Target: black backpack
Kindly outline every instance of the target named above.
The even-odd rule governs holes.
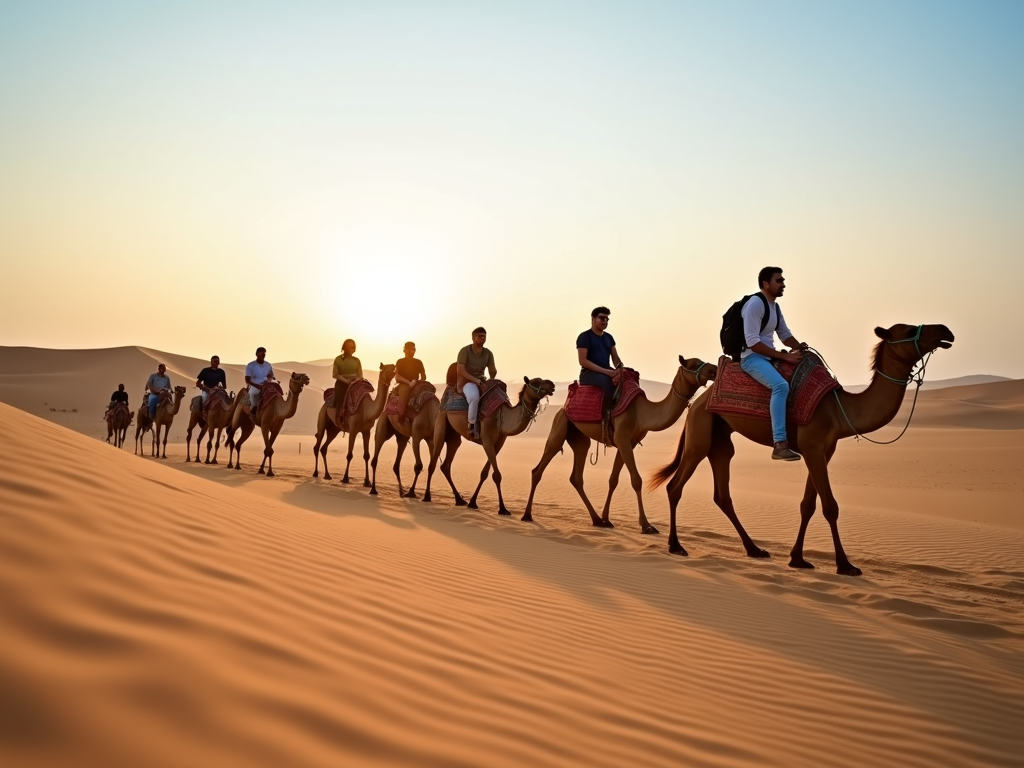
[[[761,291],[744,297],[732,304],[723,316],[723,322],[720,334],[720,340],[724,353],[732,358],[734,362],[739,362],[741,354],[746,348],[745,337],[743,325],[742,310],[747,301],[756,296],[763,302],[765,311],[761,323],[760,330],[762,334],[770,319],[770,307],[767,299]],[[781,307],[776,303],[779,322],[781,323],[782,319]]]

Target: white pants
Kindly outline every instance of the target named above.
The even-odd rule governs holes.
[[[256,409],[259,403],[261,391],[260,388],[255,385],[251,385],[248,390],[250,405],[251,409]]]
[[[201,400],[204,405],[208,400],[210,396],[210,392],[209,392],[205,390],[201,390]]]
[[[477,420],[480,396],[480,390],[477,384],[468,382],[463,385],[463,393],[467,400],[468,404],[468,420],[470,424],[475,424]]]

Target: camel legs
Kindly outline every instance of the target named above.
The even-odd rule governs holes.
[[[424,466],[421,458],[420,447],[422,440],[420,437],[414,437],[411,439],[412,445],[412,449],[414,457],[414,476],[411,487],[405,495],[406,498],[418,498],[415,491],[416,486]]]
[[[680,439],[685,440],[681,464],[667,486],[668,499],[670,510],[670,528],[668,543],[670,553],[686,556],[688,553],[679,541],[677,533],[677,509],[685,485],[701,462],[708,456],[711,448],[710,429],[703,435],[703,430],[695,428],[688,422]]]
[[[349,431],[348,451],[346,457],[346,468],[341,483],[346,484],[350,483],[350,467],[354,454],[354,447],[356,439],[360,433]],[[365,469],[364,482],[364,487],[371,487],[369,476],[369,462],[370,458],[369,447],[369,430],[368,428],[360,434],[362,434],[363,440]]]
[[[370,457],[369,445],[370,435],[370,430],[368,426],[362,433],[363,445],[364,473],[364,481],[363,486],[368,489],[371,485],[370,478],[370,469],[369,465]]]
[[[389,419],[383,414],[377,421],[374,432],[374,453],[370,463],[371,473],[371,484],[370,495],[378,495],[376,487],[376,472],[379,454],[383,446],[390,438],[395,433]],[[395,473],[398,478],[399,490],[401,495],[401,482],[398,470],[398,460],[396,460],[395,469]],[[401,456],[401,445],[399,451],[399,461]]]
[[[205,464],[218,464],[217,458],[217,454],[221,440],[222,427],[215,428],[217,429],[210,428],[208,431],[207,456],[206,454]],[[213,450],[213,457],[212,462],[210,455]],[[216,439],[216,445],[214,442]]]
[[[554,417],[541,459],[531,472],[531,487],[524,513],[521,520],[525,522],[533,522],[532,513],[532,508],[536,490],[547,467],[556,454],[560,453],[566,440],[567,433],[570,427],[569,420],[561,409]]]
[[[340,432],[335,429],[331,429],[331,425],[329,423],[323,430],[317,434],[317,441],[314,447],[315,462],[319,462],[321,458],[324,465],[324,480],[331,480],[332,478],[329,472],[327,462],[327,455],[329,446]],[[315,464],[313,477],[318,477],[318,464]],[[325,438],[322,445],[321,444],[321,439]]]
[[[570,483],[577,492],[584,504],[590,516],[593,527],[614,527],[611,523],[603,521],[594,508],[584,490],[583,476],[591,441],[586,435],[574,428],[570,428],[567,432],[567,440],[573,452],[573,466],[570,477]]]
[[[642,534],[657,534],[658,530],[647,520],[644,508],[642,494],[643,480],[636,465],[632,442],[628,439],[624,439],[622,443],[617,444],[617,460],[620,456],[630,476],[631,486],[636,494],[639,513],[639,525]]]
[[[502,435],[492,444],[484,443],[483,447],[488,459],[481,472],[480,479],[468,505],[470,509],[477,509],[477,501],[478,495],[487,477],[489,468],[493,468],[492,477],[497,489],[499,504],[498,515],[507,515],[511,514],[504,504],[501,488],[501,474],[496,462],[496,457],[506,439],[507,435]]]
[[[754,558],[769,558],[770,553],[756,545],[745,530],[735,511],[730,492],[730,463],[736,451],[729,434],[713,435],[711,450],[708,455],[715,483],[714,498],[715,503],[731,522],[739,535],[748,556]]]
[[[863,572],[849,561],[842,544],[838,527],[839,508],[831,489],[827,467],[835,449],[834,444],[824,454],[811,451],[804,452],[804,460],[809,472],[808,481],[801,504],[801,523],[797,540],[791,553],[791,567],[814,567],[804,559],[802,553],[804,536],[807,525],[814,513],[815,502],[814,493],[822,499],[822,513],[830,527],[834,545],[837,570],[838,575],[859,576]]]
[[[404,491],[401,480],[400,473],[401,460],[409,442],[409,438],[402,434],[396,433],[397,448],[395,461],[393,465],[393,471],[396,477],[398,484],[399,494],[402,498],[407,495]],[[410,497],[415,498],[415,493]]]
[[[462,440],[461,435],[449,424],[445,415],[442,412],[439,416],[439,420],[443,419],[443,424],[435,428],[434,449],[428,473],[427,487],[424,497],[424,501],[430,501],[430,484],[435,465],[440,453],[441,444],[446,446],[445,458],[441,465],[441,471],[448,483],[454,495],[456,506],[465,506],[467,503],[456,487],[451,476],[451,467]]]
[[[276,439],[278,433],[270,430],[270,428],[261,426],[261,433],[263,437],[265,445],[264,457],[262,462],[258,471],[259,474],[264,474],[264,467],[266,464],[266,477],[273,477],[274,475],[272,468],[272,457],[274,452],[273,445]]]
[[[233,445],[233,449],[235,457],[234,470],[241,470],[240,461],[240,452],[242,444],[246,441],[251,434],[255,426],[250,418],[246,418],[241,421],[239,439]],[[229,461],[228,468],[231,468],[230,456]]]
[[[601,517],[604,523],[610,527],[614,527],[610,524],[610,506],[613,495],[617,487],[622,468],[625,462],[620,451],[616,450],[612,469],[609,478],[608,492]]]

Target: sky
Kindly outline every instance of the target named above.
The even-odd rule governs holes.
[[[520,2],[58,3],[0,1],[0,344],[70,348],[135,345],[244,363],[261,344],[272,361],[333,358],[345,338],[355,338],[365,369],[396,360],[406,340],[414,340],[432,378],[439,378],[478,324],[487,328],[500,375],[571,379],[578,373],[574,343],[598,304],[612,308],[610,328],[623,361],[650,379],[669,380],[680,355],[717,360],[721,315],[735,299],[756,290],[761,266],[782,266],[788,287],[781,304],[794,335],[821,351],[843,382],[864,382],[875,325],[945,322],[958,341],[929,364],[931,379],[982,373],[1024,378],[1024,356],[1016,353],[1024,275],[1024,3],[987,1]]]

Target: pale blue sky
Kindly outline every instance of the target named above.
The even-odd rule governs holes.
[[[676,354],[715,358],[720,314],[738,296],[755,289],[757,269],[772,262],[787,270],[786,316],[795,332],[824,351],[845,381],[863,381],[872,327],[897,322],[947,322],[959,341],[930,368],[936,377],[982,372],[1024,377],[1024,358],[1004,352],[1019,321],[1024,251],[1024,2],[438,3],[0,4],[0,343],[64,347],[140,344],[206,357],[213,337],[224,359],[246,360],[260,343],[277,359],[330,357],[347,335],[357,338],[364,361],[397,358],[405,338],[415,338],[430,369],[445,366],[476,324],[485,324],[502,371],[565,379],[575,375],[574,341],[596,303],[613,307],[612,329],[626,362],[653,379],[670,377]]]

